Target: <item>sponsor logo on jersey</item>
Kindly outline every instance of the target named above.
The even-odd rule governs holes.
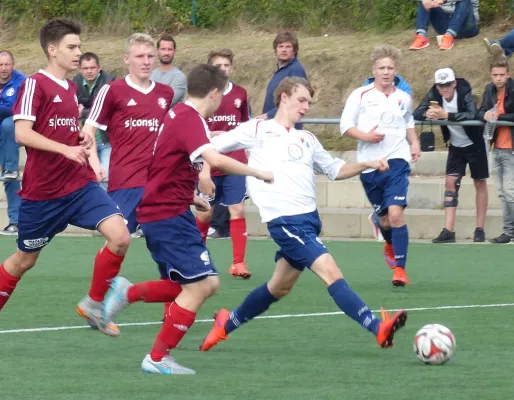
[[[236,115],[233,114],[229,115],[216,115],[207,119],[209,123],[218,122],[226,122],[230,126],[234,126],[238,125],[237,119]]]
[[[74,132],[79,130],[76,118],[60,118],[56,116],[49,120],[49,126],[54,128],[55,130],[59,127],[70,127],[70,130]]]
[[[160,124],[159,125],[159,121],[157,118],[149,119],[134,119],[130,119],[125,121],[125,128],[134,129],[132,128],[148,127],[150,132],[157,132]]]

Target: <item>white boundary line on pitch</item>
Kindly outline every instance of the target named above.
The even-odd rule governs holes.
[[[423,311],[444,310],[467,309],[492,308],[509,307],[513,307],[514,303],[501,303],[499,304],[464,305],[444,306],[409,308],[403,309],[407,311]],[[85,329],[90,327],[87,325],[79,325],[77,326],[45,327],[24,329],[0,330],[0,334],[19,333],[58,331],[80,329]],[[291,318],[314,317],[331,316],[345,314],[340,311],[338,312],[306,313],[300,314],[265,315],[255,318],[257,319],[282,319]],[[163,323],[160,320],[155,322],[125,323],[118,324],[118,326],[137,326],[158,325]],[[196,321],[196,323],[212,323],[214,319],[201,319]],[[400,309],[391,309],[390,311],[397,311]],[[381,310],[373,310],[373,312],[377,312]]]

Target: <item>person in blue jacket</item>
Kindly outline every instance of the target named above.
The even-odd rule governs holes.
[[[18,231],[18,213],[21,200],[17,193],[20,189],[20,184],[17,180],[19,173],[19,147],[15,139],[15,131],[13,119],[13,107],[19,91],[20,87],[26,76],[14,69],[15,60],[11,52],[4,50],[0,52],[0,163],[4,180],[4,186],[7,199],[9,223],[0,233],[4,235],[17,235]]]

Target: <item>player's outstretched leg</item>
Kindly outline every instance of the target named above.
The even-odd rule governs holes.
[[[18,249],[15,254],[8,258],[0,267],[0,312],[10,298],[22,276],[26,272],[34,266],[39,255],[40,251],[28,253],[22,251]]]
[[[390,206],[388,212],[389,221],[392,227],[391,231],[392,233],[392,240],[396,264],[393,275],[392,282],[393,286],[404,286],[410,283],[408,279],[405,271],[407,259],[407,254],[409,242],[409,236],[407,226],[405,222],[403,211],[404,210],[403,206]]]
[[[376,336],[377,343],[382,347],[392,347],[394,335],[398,329],[404,326],[407,319],[407,313],[403,310],[398,312],[392,317],[384,311],[382,313],[382,319],[375,317],[369,308],[359,296],[349,287],[335,261],[331,255],[327,253],[322,255],[312,264],[311,269],[328,287],[328,291],[330,295],[339,308],[348,316],[357,322],[364,328],[372,333]]]
[[[243,324],[268,310],[271,305],[276,302],[289,293],[302,271],[293,268],[283,258],[278,260],[274,275],[270,281],[254,289],[244,300],[238,307],[231,312],[225,309],[220,310],[215,316],[215,321],[213,327],[200,346],[200,351],[207,351],[223,340],[227,340],[230,333]]]
[[[230,234],[233,246],[233,262],[228,272],[233,276],[248,279],[252,276],[244,260],[245,256],[247,240],[247,230],[246,221],[244,213],[244,203],[229,206],[230,218]]]
[[[180,284],[169,280],[163,280],[149,281],[133,284],[124,277],[118,276],[113,281],[110,289],[105,298],[102,315],[102,322],[105,323],[112,321],[130,304],[141,301],[147,303],[163,303],[168,304],[168,311],[171,304],[178,296],[181,292],[182,288]]]
[[[102,323],[101,317],[102,305],[106,292],[109,290],[110,284],[120,271],[122,262],[128,249],[130,242],[130,235],[127,229],[124,221],[122,215],[114,215],[99,223],[98,230],[103,234],[108,243],[96,254],[93,276],[89,292],[79,303],[77,307],[77,312],[91,324],[96,324],[102,333],[114,337],[119,336],[120,332],[118,327],[111,320],[107,323]]]

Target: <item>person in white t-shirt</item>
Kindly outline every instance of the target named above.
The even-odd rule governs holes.
[[[445,217],[445,225],[439,236],[433,239],[432,243],[454,243],[456,238],[454,229],[459,188],[468,163],[476,191],[476,227],[473,238],[473,242],[485,242],[485,236],[484,227],[488,200],[487,179],[489,175],[487,148],[482,127],[470,126],[449,125],[440,127],[445,141],[450,141],[446,169],[446,180],[444,197]],[[435,83],[423,100],[414,112],[415,120],[438,119],[452,121],[476,120],[477,110],[471,87],[467,81],[461,78],[456,78],[454,71],[449,68],[443,68],[435,71]]]
[[[341,134],[358,140],[357,160],[361,162],[379,158],[387,159],[390,168],[384,175],[372,168],[365,170],[360,176],[365,191],[370,202],[373,206],[380,219],[380,230],[385,240],[384,255],[387,265],[394,270],[392,281],[394,286],[403,286],[409,283],[405,270],[409,238],[404,216],[404,209],[407,205],[407,195],[410,171],[410,162],[416,162],[420,154],[420,147],[414,126],[411,96],[393,84],[401,51],[391,46],[385,45],[376,48],[372,53],[372,71],[375,79],[373,83],[353,91],[347,100],[341,117],[340,128]]]
[[[235,129],[210,139],[215,147],[222,153],[245,148],[249,153],[248,165],[252,167],[263,165],[274,174],[274,183],[265,187],[252,178],[247,178],[247,187],[250,197],[258,207],[263,222],[267,224],[271,236],[279,247],[275,257],[276,268],[271,280],[252,291],[238,307],[231,312],[223,308],[216,314],[214,326],[200,347],[200,351],[207,351],[223,340],[238,327],[266,311],[271,305],[288,294],[305,268],[309,268],[325,283],[332,298],[342,311],[376,336],[377,343],[383,348],[392,346],[395,331],[406,323],[407,314],[403,309],[391,317],[383,311],[382,320],[374,316],[369,308],[348,285],[336,263],[320,239],[321,222],[316,206],[314,169],[335,180],[348,178],[370,168],[383,172],[388,170],[387,162],[383,158],[351,163],[332,158],[312,133],[293,128],[308,110],[314,92],[309,82],[305,78],[289,77],[282,80],[275,91],[275,105],[278,109],[274,118],[269,120],[254,119],[240,125]],[[200,179],[210,179],[209,170],[201,171]]]

